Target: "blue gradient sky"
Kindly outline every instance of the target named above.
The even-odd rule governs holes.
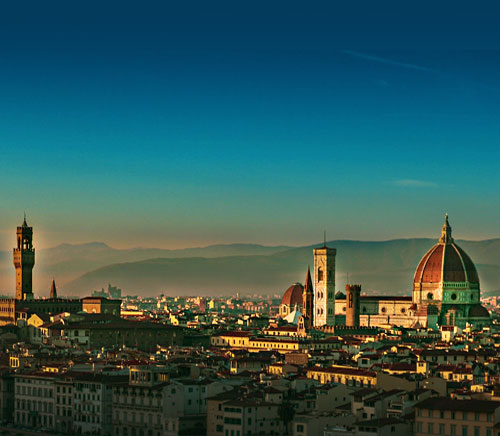
[[[320,241],[324,227],[329,238],[372,239],[437,235],[446,211],[458,238],[499,238],[500,56],[494,11],[484,6],[465,11],[435,5],[432,13],[394,4],[385,10],[361,1],[348,10],[330,2],[305,3],[283,2],[183,2],[183,7],[169,2],[27,2],[17,5],[2,5],[0,16],[0,193],[3,200],[0,245],[10,247],[13,227],[21,221],[23,209],[36,229],[39,248],[63,242],[104,241],[119,247],[138,246],[178,247],[233,242],[252,242],[270,244],[300,244]]]

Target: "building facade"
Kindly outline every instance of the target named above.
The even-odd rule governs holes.
[[[415,423],[414,436],[420,436],[438,434],[453,436],[496,436],[498,432],[498,424],[500,420],[500,403],[496,401],[474,400],[459,400],[447,398],[430,398],[420,403],[415,406]]]
[[[15,398],[14,423],[19,426],[38,428],[43,428],[49,430],[55,430],[55,374],[45,373],[39,373],[19,374],[15,376]]]

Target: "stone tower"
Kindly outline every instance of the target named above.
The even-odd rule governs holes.
[[[308,269],[306,279],[303,294],[303,303],[302,308],[303,315],[305,319],[305,329],[311,329],[313,325],[314,315],[314,293],[309,266]]]
[[[57,299],[57,291],[56,287],[55,280],[53,279],[50,292],[50,298],[53,299]]]
[[[16,271],[16,300],[28,300],[33,298],[32,285],[32,270],[35,263],[35,250],[33,246],[33,229],[27,224],[25,215],[22,226],[17,227],[17,248],[14,248],[13,253],[13,260]]]
[[[361,285],[347,284],[346,287],[346,326],[351,327],[359,327],[360,323],[360,299]]]
[[[318,327],[326,325],[330,326],[334,326],[335,318],[335,263],[336,249],[328,248],[325,243],[323,247],[314,249],[314,275],[315,279],[314,294],[314,326]]]

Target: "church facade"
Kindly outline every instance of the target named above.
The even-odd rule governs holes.
[[[417,266],[413,281],[413,296],[361,296],[361,285],[347,285],[345,294],[341,292],[335,293],[335,262],[336,250],[325,246],[314,249],[314,290],[310,289],[310,274],[308,269],[304,291],[302,308],[303,316],[299,321],[299,329],[318,328],[329,328],[342,325],[353,327],[384,327],[397,326],[411,328],[417,327],[434,328],[444,325],[463,328],[469,325],[480,328],[490,324],[489,312],[480,304],[480,290],[479,277],[474,264],[470,258],[452,239],[452,230],[446,215],[440,239],[423,257]]]

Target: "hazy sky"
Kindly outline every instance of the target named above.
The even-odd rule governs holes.
[[[325,228],[329,239],[384,239],[419,236],[438,237],[444,213],[448,212],[456,237],[473,239],[499,237],[500,207],[500,50],[495,11],[483,5],[472,10],[457,11],[456,3],[433,5],[431,15],[421,2],[413,9],[395,3],[385,11],[378,2],[352,2],[352,10],[342,9],[333,2],[51,2],[25,1],[0,6],[0,197],[3,203],[0,227],[0,249],[11,248],[14,227],[21,222],[24,209],[35,228],[37,246],[44,247],[64,242],[103,241],[118,247],[145,246],[179,247],[234,242],[300,244],[320,241]]]

